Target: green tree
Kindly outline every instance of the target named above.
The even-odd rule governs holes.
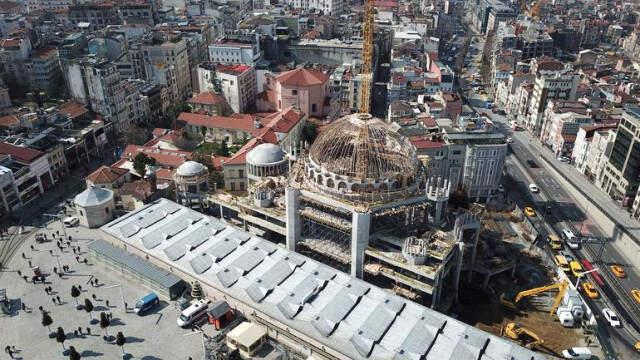
[[[100,314],[100,323],[99,321],[100,326],[104,331],[106,336],[110,336],[108,334],[108,330],[107,330],[110,324],[110,322],[106,315],[106,313],[102,312]]]
[[[144,176],[145,170],[147,165],[155,165],[156,162],[155,159],[151,158],[144,153],[139,153],[134,157],[133,162],[133,167],[136,172],[141,176]]]
[[[42,325],[48,328],[49,333],[51,333],[50,325],[54,322],[53,321],[51,317],[47,311],[42,311],[42,322],[41,320]]]
[[[94,307],[93,306],[93,305],[89,299],[85,299],[84,306],[85,311],[89,314],[91,320],[93,320],[92,313]]]
[[[56,342],[60,343],[64,351],[66,349],[64,345],[64,341],[66,341],[66,335],[62,327],[58,327],[57,329],[56,336]]]
[[[315,123],[307,122],[302,132],[302,140],[310,144],[314,141],[317,136],[317,127]]]
[[[230,153],[228,145],[226,141],[227,140],[221,140],[221,141],[217,147],[216,146],[215,154],[219,156],[223,156],[226,157],[230,156]]]
[[[203,140],[206,136],[207,130],[206,126],[202,126],[201,125],[200,130]]]
[[[81,357],[80,353],[78,353],[74,346],[70,346],[69,351],[69,360],[80,360],[81,358]]]
[[[79,289],[74,285],[72,285],[71,290],[71,295],[74,299],[77,307],[79,306],[78,299],[77,299],[80,295],[81,294]]]
[[[118,332],[116,336],[116,344],[121,347],[121,349],[124,356],[125,352],[123,346],[124,346],[126,342],[126,338],[123,334],[122,332]]]

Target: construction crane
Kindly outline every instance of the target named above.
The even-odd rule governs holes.
[[[365,0],[365,6],[363,26],[363,43],[362,56],[363,64],[361,72],[360,105],[359,113],[369,113],[370,109],[372,74],[373,69],[372,62],[373,62],[374,20],[375,13],[374,6],[374,0]]]
[[[506,307],[517,312],[521,311],[522,305],[519,303],[522,299],[552,290],[558,290],[558,294],[554,300],[554,304],[551,310],[552,315],[558,307],[568,287],[568,283],[564,281],[556,283],[522,291],[516,294],[515,297],[504,294],[500,297],[501,304]]]
[[[503,329],[503,336],[507,336],[509,338],[520,342],[525,347],[530,349],[536,346],[541,346],[544,342],[544,340],[534,332],[524,327],[517,323],[513,322],[507,324]]]

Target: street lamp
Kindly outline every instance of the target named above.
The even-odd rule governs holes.
[[[583,276],[593,272],[599,271],[599,268],[594,268],[594,269],[584,272],[580,273],[577,278],[575,286],[575,287],[577,290],[581,277],[583,277]]]
[[[104,288],[105,289],[109,289],[118,287],[120,292],[121,298],[123,304],[123,308],[125,311],[126,312],[127,310],[125,301],[122,289],[122,286],[119,284],[114,284],[116,285],[111,285]]]

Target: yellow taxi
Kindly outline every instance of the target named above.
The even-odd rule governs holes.
[[[631,292],[631,293],[633,297],[636,302],[640,303],[640,290],[636,289],[632,289]]]
[[[612,265],[610,268],[614,275],[615,276],[619,278],[624,278],[626,277],[626,273],[624,269],[619,265]]]
[[[572,274],[577,277],[580,276],[583,271],[583,269],[579,262],[574,260],[569,263],[569,266]]]
[[[636,351],[640,352],[640,341],[636,341],[638,342],[635,342],[634,347]]]
[[[562,243],[557,235],[551,234],[549,234],[548,237],[548,241],[551,249],[554,250],[561,250],[563,247]]]
[[[595,299],[599,297],[599,293],[598,291],[592,283],[588,282],[583,282],[582,285],[582,289],[587,296],[592,299]]]
[[[525,207],[524,210],[524,214],[529,217],[535,217],[536,215],[536,213],[534,209],[530,207]]]

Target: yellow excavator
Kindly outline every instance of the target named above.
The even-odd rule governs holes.
[[[526,290],[516,293],[505,293],[501,295],[500,302],[504,307],[519,313],[524,307],[523,303],[520,302],[525,298],[537,295],[549,291],[558,290],[558,294],[554,300],[554,304],[551,310],[552,316],[560,304],[565,293],[568,287],[568,283],[566,281],[562,281],[548,285]]]
[[[519,341],[521,345],[525,347],[530,349],[536,346],[541,346],[544,342],[542,338],[532,331],[524,327],[517,323],[513,322],[508,324],[503,328],[502,335],[514,340]]]

